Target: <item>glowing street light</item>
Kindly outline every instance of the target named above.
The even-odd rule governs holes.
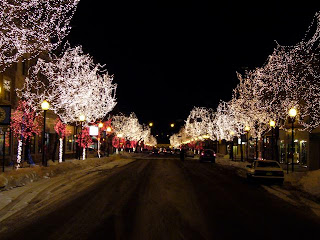
[[[81,114],[79,117],[79,119],[81,123],[85,121],[86,117],[85,119],[85,115]]]
[[[46,117],[46,113],[49,108],[50,108],[50,104],[45,100],[41,103],[41,107],[44,112],[44,116],[43,129],[42,148],[42,164],[43,166],[47,166],[47,162],[45,156],[45,141],[46,143],[45,138],[46,134],[45,133]]]
[[[172,128],[176,125],[173,123],[171,123],[170,126]]]
[[[45,111],[49,109],[50,105],[45,99],[41,104],[42,111],[43,110]]]
[[[295,108],[291,108],[289,111],[289,116],[292,118],[296,117],[297,113],[297,110]]]
[[[275,121],[271,120],[270,120],[269,124],[271,128],[272,137],[271,138],[271,157],[273,161],[274,158],[274,130],[273,130],[275,126]]]
[[[294,143],[294,126],[295,118],[297,114],[297,110],[295,108],[291,108],[288,113],[290,118],[291,118],[292,128],[292,143],[291,141],[292,147],[291,151],[292,153],[292,172],[294,172],[294,150],[295,152]],[[288,160],[287,162],[287,174],[288,172]]]
[[[80,135],[80,139],[79,154],[78,159],[80,160],[81,151],[82,137],[82,125],[86,118],[85,115],[81,114],[79,117],[80,123],[80,128],[81,130]]]
[[[269,123],[270,127],[274,128],[272,127],[275,127],[275,121],[271,120],[270,121]]]
[[[250,127],[249,126],[245,126],[244,130],[246,131],[247,135],[247,160],[248,162],[249,152],[249,135]]]
[[[150,122],[149,125],[151,127],[153,127],[153,122]]]

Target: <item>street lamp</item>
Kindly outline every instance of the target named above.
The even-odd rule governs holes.
[[[234,131],[230,131],[231,139],[231,147],[230,152],[231,156],[231,160],[234,161],[234,158],[233,145]]]
[[[244,131],[245,130],[247,134],[247,160],[248,162],[249,150],[249,135],[250,127],[249,126],[245,126],[245,127]]]
[[[101,121],[98,125],[99,130],[98,135],[98,152],[97,150],[99,159],[101,157],[100,152],[100,140],[101,136],[100,133],[100,129],[103,128],[103,124]]]
[[[153,127],[153,122],[150,122],[149,125],[151,127]]]
[[[106,130],[107,133],[106,134],[107,148],[107,157],[109,157],[109,136],[112,131],[112,129],[109,125]]]
[[[273,141],[274,137],[274,132],[273,130],[275,126],[275,122],[276,121],[270,120],[269,124],[271,128],[272,135],[271,142],[271,157],[273,161],[274,155],[274,139]]]
[[[78,159],[80,160],[81,151],[82,137],[82,125],[86,118],[85,119],[85,115],[81,114],[79,117],[80,123],[80,128],[81,130],[80,135],[80,139],[79,154]]]
[[[43,131],[42,148],[42,164],[43,166],[47,166],[47,162],[45,156],[45,133],[46,117],[46,113],[50,106],[50,104],[45,100],[41,103],[41,107],[44,112],[44,118],[43,127]]]
[[[295,108],[291,108],[289,111],[289,115],[291,119],[292,127],[292,144],[291,142],[292,146],[292,172],[294,172],[294,126],[295,118],[297,114],[297,110]],[[288,172],[288,160],[287,162],[287,174]]]
[[[171,123],[170,126],[172,128],[176,125],[173,123]]]

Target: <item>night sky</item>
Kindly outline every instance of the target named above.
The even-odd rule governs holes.
[[[120,111],[124,113],[135,112],[141,123],[155,122],[154,134],[168,130],[171,122],[183,124],[193,106],[200,106],[216,108],[220,99],[227,101],[231,99],[232,89],[237,85],[236,71],[242,73],[247,69],[262,66],[276,45],[275,40],[282,45],[292,45],[301,40],[312,21],[316,12],[320,10],[320,5],[288,5],[284,6],[274,5],[253,5],[227,2],[217,5],[210,1],[181,2],[174,4],[170,1],[125,2],[121,1],[106,1],[88,0],[81,0],[72,21],[72,29],[67,39],[72,46],[82,45],[85,53],[89,53],[95,61],[106,65],[109,74],[114,74],[114,82],[118,84],[117,93],[117,106],[114,112]]]

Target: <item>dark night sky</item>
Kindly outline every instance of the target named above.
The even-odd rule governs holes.
[[[232,89],[237,85],[236,71],[243,72],[245,68],[251,69],[262,65],[268,56],[276,45],[275,40],[284,45],[294,44],[302,39],[316,12],[320,10],[320,3],[318,6],[288,5],[284,7],[277,5],[267,5],[259,6],[240,3],[235,4],[229,1],[219,5],[204,1],[170,3],[174,1],[162,1],[158,3],[154,1],[139,2],[107,1],[87,0],[81,0],[72,21],[72,28],[68,38],[72,45],[82,45],[85,52],[90,54],[97,62],[105,64],[110,74],[114,74],[114,82],[118,84],[117,93],[117,110],[126,113],[135,112],[141,123],[146,123],[151,120],[155,122],[157,126],[167,126],[171,122],[180,119],[185,120],[193,106],[216,107],[220,99],[227,101],[231,98]]]

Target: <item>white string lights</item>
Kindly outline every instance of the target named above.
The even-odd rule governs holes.
[[[25,53],[31,58],[35,57],[41,52],[49,52],[59,46],[64,38],[69,33],[70,27],[70,22],[73,15],[80,0],[10,0],[0,0],[0,71],[4,71],[6,67],[10,66],[13,62],[17,62],[21,56],[26,57]]]
[[[208,135],[212,138],[214,138],[213,121],[212,122],[213,116],[213,110],[211,109],[207,109],[203,107],[194,107],[191,111],[186,121],[185,128],[189,135],[196,138],[197,137]]]
[[[54,111],[60,118],[63,123],[71,123],[79,121],[80,114],[85,116],[85,125],[94,122],[98,119],[102,119],[113,109],[116,104],[115,93],[117,85],[112,83],[113,77],[104,72],[102,76],[100,74],[103,70],[101,64],[94,64],[92,57],[83,53],[82,49],[80,46],[66,49],[61,58],[54,55],[50,61],[39,59],[37,63],[32,69],[30,78],[26,78],[23,89],[17,89],[18,96],[27,99],[33,105],[38,107],[45,98],[50,104],[50,109]]]
[[[114,131],[119,138],[123,138],[130,141],[137,141],[135,142],[143,141],[146,145],[155,146],[157,143],[156,139],[151,135],[151,130],[149,126],[141,125],[135,113],[131,113],[128,117],[122,114],[116,115],[112,117],[112,127]]]

